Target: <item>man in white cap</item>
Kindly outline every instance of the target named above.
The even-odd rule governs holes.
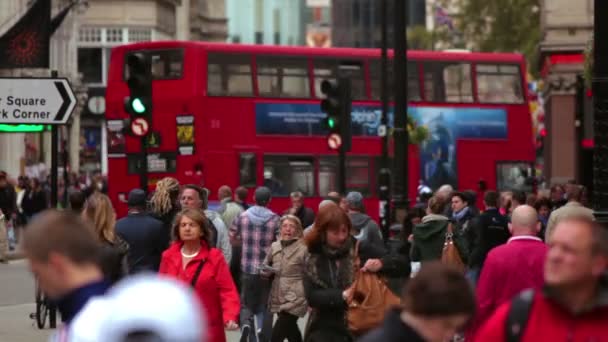
[[[63,340],[70,342],[143,342],[198,342],[207,340],[206,335],[207,326],[202,307],[195,294],[185,285],[175,280],[150,274],[128,278],[109,291],[106,296],[91,300],[74,321]]]

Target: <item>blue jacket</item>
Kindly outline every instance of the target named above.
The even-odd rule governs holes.
[[[169,238],[164,230],[162,222],[144,213],[133,213],[117,221],[116,226],[116,231],[118,235],[128,243],[129,247],[128,259],[129,273],[132,274],[143,271],[150,271],[157,272],[159,268],[161,256],[162,252],[166,249],[166,245]]]

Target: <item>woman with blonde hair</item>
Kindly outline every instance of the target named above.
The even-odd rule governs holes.
[[[262,275],[273,277],[270,295],[269,306],[270,312],[277,314],[278,318],[272,331],[271,342],[282,342],[285,338],[290,342],[302,342],[302,336],[297,324],[298,318],[306,314],[308,306],[304,291],[303,278],[308,250],[302,239],[303,231],[302,224],[298,217],[289,214],[282,217],[279,222],[279,241],[273,242],[261,268]]]
[[[177,214],[172,230],[174,242],[162,255],[159,273],[176,278],[191,286],[197,295],[206,311],[203,317],[207,317],[207,325],[210,330],[206,340],[213,342],[226,342],[226,335],[224,329],[233,330],[239,329],[237,323],[240,307],[239,296],[231,276],[230,271],[223,255],[219,249],[210,247],[210,234],[207,220],[203,212],[198,209],[187,208]]]
[[[99,241],[104,247],[102,262],[102,268],[106,277],[113,283],[115,283],[128,273],[128,269],[127,256],[129,248],[128,243],[117,235],[115,231],[116,216],[110,200],[105,194],[99,192],[95,192],[86,200],[82,214],[83,218],[92,224],[94,228],[94,232]]]
[[[156,183],[156,189],[150,200],[150,211],[154,217],[163,222],[163,226],[165,231],[166,240],[164,244],[165,246],[169,245],[170,234],[173,221],[180,208],[179,203],[180,185],[176,178],[166,177]]]

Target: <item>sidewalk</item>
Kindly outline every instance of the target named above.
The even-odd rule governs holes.
[[[29,318],[30,313],[35,311],[35,304],[20,304],[18,305],[0,306],[0,341],[13,342],[22,342],[47,341],[49,336],[54,330],[49,329],[39,330],[35,325],[35,321]]]

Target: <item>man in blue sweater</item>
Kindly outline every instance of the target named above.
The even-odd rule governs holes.
[[[32,272],[36,278],[40,287],[50,300],[55,302],[65,325],[59,333],[64,333],[72,320],[91,298],[105,294],[110,286],[109,282],[105,280],[99,262],[101,255],[100,245],[94,236],[93,229],[78,216],[68,211],[47,210],[34,218],[23,234],[22,247]]]

